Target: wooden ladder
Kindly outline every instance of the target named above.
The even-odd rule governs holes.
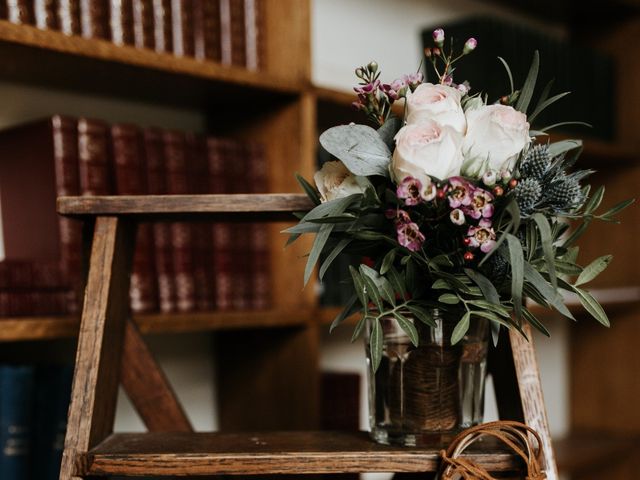
[[[79,336],[71,401],[60,480],[76,480],[98,476],[173,476],[279,474],[318,474],[372,472],[436,472],[441,444],[428,449],[390,447],[373,443],[364,432],[194,433],[178,401],[131,319],[129,311],[129,279],[135,242],[135,228],[138,221],[212,220],[271,221],[291,220],[291,212],[308,210],[311,206],[305,195],[267,194],[263,195],[207,195],[64,197],[58,199],[59,214],[82,219],[91,238],[89,267]],[[523,421],[538,431],[543,439],[544,463],[548,480],[557,480],[557,474],[533,345],[518,334],[504,332],[505,337],[490,354],[490,369],[494,379],[501,418]],[[141,434],[113,434],[118,382],[125,386],[149,431]],[[517,472],[521,466],[513,455],[505,451],[478,447],[467,455],[492,472]],[[531,331],[525,327],[525,331],[530,339]]]

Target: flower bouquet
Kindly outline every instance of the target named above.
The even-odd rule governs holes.
[[[492,333],[495,342],[501,328],[521,330],[525,321],[546,335],[549,333],[530,307],[532,303],[574,318],[563,302],[563,292],[574,293],[588,312],[604,326],[610,325],[605,311],[583,286],[604,270],[613,257],[604,255],[583,268],[578,262],[577,240],[592,220],[614,221],[614,215],[633,201],[622,202],[605,212],[597,213],[604,195],[604,186],[592,191],[583,182],[593,171],[573,169],[582,147],[579,140],[548,141],[546,132],[557,125],[533,130],[530,126],[544,109],[567,94],[550,95],[549,84],[532,104],[539,63],[537,51],[522,88],[516,91],[508,65],[502,58],[511,89],[497,101],[472,91],[467,83],[453,83],[454,65],[478,46],[475,38],[468,39],[458,54],[444,47],[444,33],[440,28],[433,33],[434,46],[425,50],[425,58],[435,74],[433,83],[425,82],[421,73],[405,76],[388,84],[380,82],[381,71],[375,61],[355,70],[359,80],[355,105],[373,126],[353,124],[332,127],[320,136],[320,144],[338,160],[326,162],[314,176],[315,186],[297,177],[315,206],[287,231],[291,241],[308,232],[316,235],[305,269],[306,284],[321,256],[320,278],[340,253],[352,253],[363,259],[358,267],[350,267],[352,296],[331,326],[331,330],[355,312],[362,312],[353,335],[354,340],[364,333],[370,370],[370,413],[372,436],[380,442],[419,445],[430,432],[450,432],[482,422],[486,354]]]

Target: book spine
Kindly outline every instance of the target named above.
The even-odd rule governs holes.
[[[80,194],[85,196],[98,195],[107,195],[112,192],[111,181],[109,152],[108,143],[109,145],[108,127],[103,121],[81,118],[78,122],[78,150],[79,166]]]
[[[232,43],[231,20],[231,0],[219,0],[220,26],[221,57],[221,63],[229,66],[232,62]]]
[[[250,308],[255,309],[265,309],[271,306],[271,278],[269,236],[268,226],[263,223],[251,223],[248,235],[250,243],[249,253],[251,258],[250,267],[251,276],[249,285],[250,297]],[[249,181],[250,193],[268,192],[268,168],[264,148],[259,142],[249,142],[247,146]]]
[[[34,371],[32,367],[26,366],[5,366],[0,367],[0,479],[23,479],[28,478],[29,458],[31,439],[33,390],[34,384]]]
[[[7,17],[10,22],[17,24],[35,24],[34,18],[33,3],[29,0],[7,0]]]
[[[244,67],[247,65],[246,48],[246,34],[245,11],[245,0],[230,0],[230,23],[231,45],[231,64]]]
[[[159,306],[162,312],[176,311],[176,286],[175,284],[169,223],[156,223],[151,226],[153,237],[153,244]],[[162,131],[152,128],[144,130],[144,143],[148,193],[152,195],[158,195],[167,194],[165,175],[165,161]]]
[[[232,304],[234,309],[240,310],[249,308],[251,301],[251,282],[253,271],[250,232],[251,223],[241,222],[234,222],[231,227],[233,242],[230,249],[232,261],[231,277],[232,287]],[[248,168],[247,144],[231,141],[229,145],[229,153],[225,161],[226,165],[226,182],[229,186],[231,193],[249,193]]]
[[[213,290],[212,245],[211,228],[210,224],[200,222],[191,224],[193,244],[195,295],[196,309],[200,311],[209,311],[213,309]],[[189,171],[189,189],[191,193],[202,194],[209,193],[208,186],[208,164],[205,139],[195,134],[187,134],[187,144]]]
[[[109,20],[110,16],[109,11],[110,9],[109,0],[80,0],[80,23],[82,36],[86,38],[103,39],[110,39],[110,29]]]
[[[155,48],[158,53],[168,53],[173,51],[173,40],[171,10],[171,0],[153,0],[153,5],[155,32]]]
[[[142,195],[148,192],[142,152],[142,140],[140,131],[136,126],[123,124],[112,125],[111,132],[113,148],[115,179],[115,192],[119,195]],[[149,224],[143,223],[138,226],[131,279],[130,292],[130,298],[132,311],[140,313],[156,311],[158,306],[155,277],[152,230]]]
[[[38,460],[31,462],[31,478],[39,480],[58,480],[66,427],[67,413],[70,401],[73,370],[71,366],[49,365],[43,365],[35,368],[34,415],[34,427],[32,433],[32,458]]]
[[[58,315],[68,313],[67,303],[68,301],[68,290],[22,290],[18,291],[12,290],[0,290],[0,316],[21,316],[44,315]]]
[[[194,56],[194,48],[193,13],[193,5],[192,0],[171,0],[172,23],[173,35],[173,51],[176,56]]]
[[[81,34],[80,17],[80,0],[58,0],[58,13],[60,30],[67,35],[77,35]]]
[[[246,67],[250,70],[257,70],[263,68],[262,63],[264,59],[264,54],[262,50],[263,46],[262,41],[264,16],[262,10],[263,4],[261,0],[244,0],[245,24]]]
[[[47,290],[62,289],[70,287],[64,275],[58,261],[27,261],[9,260],[0,262],[0,289],[38,289]]]
[[[173,264],[176,287],[176,305],[178,311],[193,311],[195,307],[195,286],[194,275],[193,242],[191,224],[184,222],[174,222],[169,225],[171,242],[173,249]],[[166,131],[163,136],[164,140],[166,164],[166,176],[167,194],[189,194],[187,167],[187,154],[184,134],[180,132]]]
[[[57,5],[56,0],[34,0],[34,11],[35,25],[41,29],[51,29],[53,30],[58,29],[58,19],[56,9]]]
[[[233,291],[232,278],[233,263],[232,258],[233,233],[231,223],[220,222],[212,225],[212,242],[213,246],[212,257],[215,290],[214,299],[215,307],[220,310],[230,310],[232,306],[232,295]],[[229,141],[211,136],[207,141],[207,149],[209,168],[209,192],[215,194],[228,193],[225,183],[225,162],[228,158],[229,146]]]
[[[154,19],[153,0],[133,0],[133,19],[134,43],[137,48],[146,48],[155,49]]]
[[[111,39],[114,44],[119,45],[134,45],[134,30],[133,7],[133,0],[110,0],[110,15],[109,13],[110,23]]]
[[[194,13],[193,22],[195,47],[194,52],[195,57],[200,60],[210,60],[220,62],[221,58],[221,41],[220,18],[220,4],[218,0],[193,0]]]
[[[78,143],[78,123],[75,118],[56,115],[51,119],[53,142],[54,160],[56,183],[56,195],[61,196],[74,196],[80,194]],[[63,275],[70,288],[68,295],[67,308],[70,313],[79,312],[82,295],[82,224],[77,220],[60,216],[58,220],[60,245],[60,266]]]

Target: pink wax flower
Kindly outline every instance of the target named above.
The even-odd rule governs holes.
[[[461,177],[451,177],[449,180],[450,187],[448,191],[449,204],[451,208],[456,208],[470,205],[472,200],[473,185]]]
[[[400,184],[398,185],[396,194],[398,198],[404,200],[405,205],[410,206],[416,206],[422,199],[421,195],[422,189],[422,182],[415,178],[409,176],[404,178]]]
[[[455,209],[450,212],[450,218],[451,222],[457,225],[463,225],[465,222],[465,216],[462,210],[460,209]]]
[[[354,87],[354,91],[360,95],[366,95],[374,93],[380,86],[381,81],[377,80],[376,81],[368,83],[367,84]]]
[[[492,222],[486,219],[482,219],[479,223],[477,227],[471,226],[466,234],[470,240],[469,245],[474,248],[479,248],[484,254],[489,252],[496,246],[496,235],[491,223]]]
[[[397,240],[399,244],[414,252],[420,250],[425,240],[425,236],[421,233],[417,224],[412,222],[407,223],[397,223]]]
[[[493,195],[489,192],[480,188],[476,188],[472,193],[471,203],[465,208],[465,212],[474,219],[485,218],[491,218],[494,212]]]
[[[465,43],[463,49],[463,54],[467,54],[473,51],[477,46],[477,41],[475,38],[471,37]]]
[[[385,212],[385,217],[389,219],[393,219],[397,225],[407,223],[411,223],[411,219],[409,215],[406,211],[399,209],[387,209]]]
[[[433,31],[432,36],[434,41],[437,46],[442,47],[445,37],[445,33],[443,29],[442,28],[438,28]]]
[[[437,195],[437,188],[435,184],[431,183],[430,185],[425,188],[424,187],[421,191],[421,195],[422,199],[426,202],[429,202],[435,199]]]

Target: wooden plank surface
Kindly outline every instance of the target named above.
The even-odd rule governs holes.
[[[89,271],[77,351],[71,401],[60,478],[66,480],[74,478],[78,454],[85,453],[112,432],[116,405],[122,343],[129,299],[129,276],[133,254],[134,232],[132,226],[115,217],[100,217],[96,221],[91,252],[91,263]]]
[[[230,195],[176,195],[104,196],[82,197],[59,197],[57,201],[57,209],[60,214],[72,216],[109,215],[120,215],[143,216],[148,218],[167,217],[182,215],[220,216],[224,214],[256,214],[260,217],[265,215],[282,214],[283,218],[293,219],[291,212],[308,210],[314,206],[305,194],[232,194]]]
[[[125,434],[115,434],[91,451],[85,458],[86,473],[94,475],[203,475],[295,474],[369,472],[424,472],[435,471],[439,462],[439,448],[423,449],[391,447],[377,444],[369,439],[368,434],[363,432],[273,432],[269,433]],[[469,458],[491,471],[512,471],[519,466],[514,456],[487,442],[482,449],[469,450]]]

